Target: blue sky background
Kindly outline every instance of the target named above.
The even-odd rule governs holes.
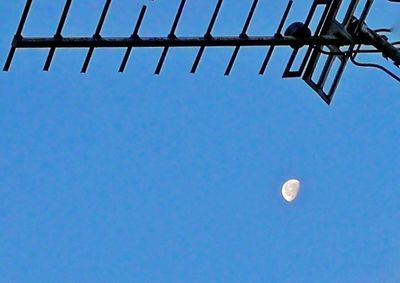
[[[0,281],[13,283],[42,282],[200,282],[400,282],[400,218],[399,169],[400,107],[399,84],[380,71],[348,67],[332,105],[328,108],[302,80],[284,80],[280,78],[291,49],[278,49],[264,77],[256,75],[266,52],[265,48],[248,48],[241,51],[231,77],[223,77],[232,49],[208,49],[195,76],[188,74],[197,49],[174,49],[170,51],[161,76],[153,75],[161,50],[134,50],[125,74],[116,73],[125,50],[96,50],[87,75],[79,74],[87,50],[58,50],[49,73],[41,72],[47,53],[46,49],[17,51],[10,73],[0,73]],[[142,4],[150,5],[140,33],[147,36],[168,34],[179,0],[134,1],[114,0],[104,27],[103,36],[125,36],[131,33]],[[29,36],[53,36],[63,5],[63,1],[35,0],[23,34]],[[63,35],[92,36],[104,1],[74,1]],[[178,28],[177,35],[203,35],[217,1],[190,0],[187,5]],[[250,0],[225,0],[215,28],[215,35],[235,35],[239,33],[251,4]],[[4,62],[25,1],[0,1],[0,63]],[[248,34],[267,35],[273,34],[286,2],[261,0]],[[400,5],[381,0],[375,2],[367,23],[374,28],[387,27],[399,22]],[[303,189],[297,200],[289,205],[280,198],[280,189],[283,182],[292,177],[301,179]],[[288,22],[303,20],[312,1],[296,1]],[[378,55],[373,61],[384,62]]]

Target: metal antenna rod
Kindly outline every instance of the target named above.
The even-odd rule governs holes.
[[[94,35],[93,36],[93,40],[96,40],[101,39],[101,35],[100,35],[102,27],[103,27],[105,19],[107,15],[111,2],[111,0],[107,0],[104,7],[99,21]],[[90,47],[86,58],[82,68],[81,73],[86,73],[88,67],[94,51],[94,47]]]
[[[281,33],[288,16],[292,6],[293,2],[293,0],[290,0],[288,3],[283,16],[281,20],[277,30],[275,34],[275,36],[281,37],[282,36]],[[275,47],[273,44],[269,49],[267,54],[263,62],[259,72],[259,75],[263,75],[264,74],[270,60],[275,49]]]
[[[13,44],[8,56],[5,64],[3,69],[4,71],[8,71],[10,67],[11,63],[17,47],[15,45],[16,41],[17,41],[23,38],[22,35],[23,28],[24,26],[32,4],[32,0],[28,0],[26,3],[20,22],[18,26],[17,31],[14,37]]]
[[[62,36],[61,34],[71,5],[72,1],[73,0],[67,0],[61,17],[57,30],[54,37],[57,38],[61,38]],[[48,71],[49,69],[56,50],[56,48],[51,48],[46,61],[43,69],[44,71]]]
[[[186,0],[181,0],[181,3],[179,7],[173,24],[169,35],[168,36],[169,39],[175,39],[176,37],[175,33],[177,26],[182,14]],[[159,75],[160,73],[166,57],[170,47],[166,46],[163,51],[155,72],[156,75]]]
[[[289,47],[296,43],[304,46],[325,45],[331,45],[346,46],[353,43],[367,45],[371,45],[369,39],[354,38],[353,41],[332,35],[322,35],[308,38],[303,38],[299,39],[291,36],[249,36],[246,38],[231,36],[225,36],[208,38],[204,37],[177,37],[174,39],[167,37],[142,37],[138,38],[124,37],[102,37],[94,40],[92,37],[73,37],[75,38],[64,37],[60,39],[50,38],[28,37],[21,39],[15,40],[14,45],[17,48],[75,48],[149,48],[172,47],[233,47],[240,46],[244,47],[269,46],[284,46]]]
[[[133,32],[131,36],[131,38],[135,38],[138,39],[139,37],[138,33],[144,17],[147,7],[144,5],[143,5],[141,10],[135,27]],[[119,72],[124,72],[126,66],[130,55],[132,50],[132,47],[128,47],[125,54],[120,67],[119,70]]]
[[[377,33],[374,31],[370,29],[364,24],[363,24],[360,30],[360,35],[364,36],[370,40],[371,45],[375,46],[377,49],[382,51],[383,55],[387,58],[388,58],[392,59],[395,65],[398,66],[400,65],[400,50],[390,43]]]
[[[211,20],[209,24],[208,28],[204,37],[207,38],[211,39],[212,37],[211,33],[216,21],[218,15],[222,5],[223,1],[224,0],[219,0],[215,9]],[[199,50],[191,70],[190,72],[193,74],[195,73],[202,57],[205,50],[205,46],[201,46]]]
[[[240,38],[246,38],[247,36],[247,31],[253,17],[256,7],[258,3],[258,0],[254,0],[251,8],[249,13],[242,31],[240,35]],[[229,76],[230,74],[238,54],[241,47],[240,45],[239,45],[235,47],[233,54],[227,68],[225,72],[225,76]]]

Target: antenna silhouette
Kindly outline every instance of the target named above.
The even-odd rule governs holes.
[[[87,48],[88,52],[80,72],[87,72],[92,57],[96,48],[125,48],[126,50],[119,68],[119,72],[124,72],[128,63],[130,56],[134,48],[164,48],[155,70],[156,75],[160,75],[170,48],[198,47],[199,49],[190,72],[195,75],[206,48],[215,47],[234,47],[234,51],[225,71],[225,75],[229,76],[233,68],[241,47],[268,47],[265,58],[260,67],[259,75],[264,75],[274,52],[277,47],[291,47],[292,52],[283,73],[283,78],[302,78],[327,104],[331,103],[345,69],[349,61],[357,66],[378,68],[400,82],[400,76],[380,65],[376,64],[358,62],[356,58],[358,54],[381,53],[385,59],[390,60],[398,67],[400,66],[400,42],[389,42],[387,37],[381,32],[390,32],[390,29],[371,30],[365,22],[374,1],[366,0],[363,6],[361,15],[357,18],[354,13],[360,6],[359,0],[351,0],[346,9],[345,17],[342,21],[338,21],[337,16],[343,0],[314,0],[304,22],[294,22],[286,27],[284,34],[282,33],[293,5],[293,0],[289,0],[274,35],[270,36],[249,36],[247,32],[252,20],[259,1],[253,0],[252,4],[242,30],[239,36],[213,36],[212,31],[224,0],[217,0],[216,6],[207,29],[203,37],[177,37],[175,33],[186,4],[186,0],[181,0],[169,34],[165,37],[143,37],[139,35],[140,28],[145,17],[147,7],[143,5],[132,34],[127,37],[102,37],[101,34],[112,0],[106,0],[94,34],[90,37],[63,37],[62,32],[73,0],[66,0],[56,32],[53,37],[24,37],[22,34],[33,0],[27,0],[3,70],[8,72],[17,49],[25,49],[48,48],[49,52],[43,70],[49,71],[56,50],[60,48]],[[313,31],[309,26],[315,17],[318,8],[323,8],[322,16],[317,20],[318,24]],[[298,69],[293,69],[293,64],[300,58],[301,63]],[[392,2],[400,2],[400,0],[388,0]],[[322,71],[317,67],[323,64]],[[302,56],[300,50],[305,50]],[[337,62],[338,68],[333,68]]]

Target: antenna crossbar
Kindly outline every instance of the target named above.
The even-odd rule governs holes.
[[[370,45],[369,40],[363,39],[357,39],[353,41],[330,35],[326,35],[300,39],[290,36],[259,36],[237,37],[233,36],[219,37],[178,37],[174,38],[168,37],[143,37],[139,38],[131,37],[103,37],[99,38],[85,37],[42,38],[36,37],[15,38],[12,44],[14,48],[103,48],[147,48],[152,47],[156,48],[167,47],[234,47],[238,46],[243,47],[270,46],[286,46],[290,47],[294,44],[300,44],[304,46],[323,45],[347,46],[353,44],[357,44]]]

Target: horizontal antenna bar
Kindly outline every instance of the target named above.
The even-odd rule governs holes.
[[[232,36],[207,38],[203,37],[179,37],[175,38],[163,37],[143,37],[139,38],[123,37],[103,37],[99,38],[85,37],[67,37],[58,39],[52,38],[27,37],[14,40],[13,45],[16,48],[108,48],[126,48],[130,47],[141,48],[151,47],[155,48],[160,47],[219,47],[252,46],[290,46],[294,44],[307,46],[314,45],[326,45],[347,46],[353,44],[371,45],[369,39],[354,37],[352,43],[345,38],[341,38],[333,35],[325,35],[301,39],[297,39],[290,36],[250,36],[245,38]]]

